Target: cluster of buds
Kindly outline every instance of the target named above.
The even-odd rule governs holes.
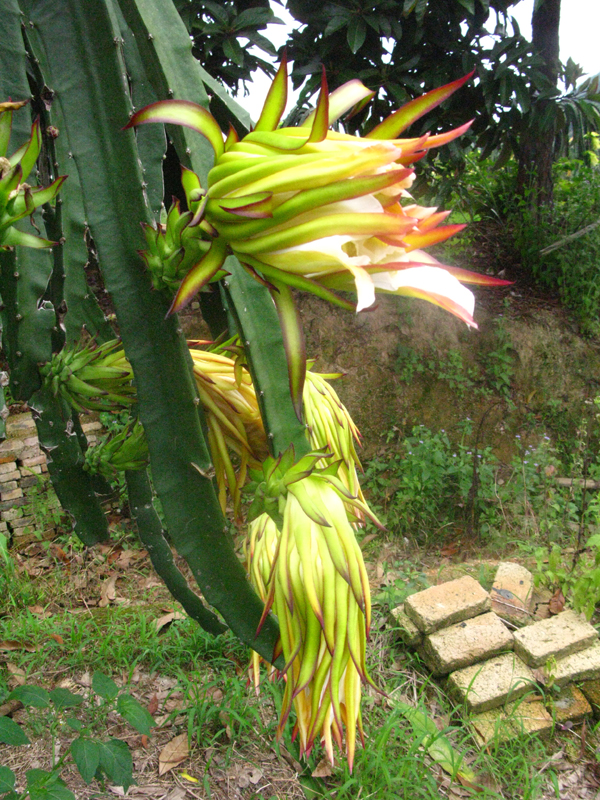
[[[207,138],[215,152],[215,163],[208,176],[206,190],[195,184],[196,209],[189,226],[207,223],[214,233],[207,251],[184,277],[171,308],[179,311],[208,282],[222,275],[224,259],[232,252],[255,278],[270,289],[284,327],[292,398],[300,417],[306,361],[299,343],[303,340],[289,287],[310,291],[340,306],[360,310],[372,306],[377,291],[421,298],[440,305],[473,327],[474,297],[460,282],[506,283],[441,264],[422,250],[461,231],[464,225],[441,225],[449,213],[404,202],[414,178],[412,165],[432,149],[454,140],[469,128],[470,122],[448,133],[399,139],[405,129],[460,88],[470,75],[434,90],[400,108],[362,138],[330,130],[330,125],[358,105],[364,105],[374,94],[355,79],[329,94],[324,73],[317,108],[300,127],[277,128],[287,102],[287,66],[284,58],[276,76],[255,129],[240,140],[232,128],[225,140],[216,120],[201,106],[182,100],[167,100],[152,104],[134,114],[127,127],[152,122],[179,124],[195,129]],[[356,291],[356,305],[336,293],[340,290]]]
[[[60,177],[47,187],[32,187],[25,182],[36,163],[41,150],[42,142],[41,126],[38,118],[32,125],[30,138],[8,158],[7,152],[11,134],[13,111],[25,106],[28,101],[12,102],[0,102],[0,250],[18,245],[36,248],[52,247],[55,243],[13,227],[15,222],[33,214],[36,209],[55,198],[66,177]]]
[[[143,470],[147,467],[149,458],[147,443],[142,424],[136,419],[132,419],[117,433],[108,433],[95,445],[86,451],[84,468],[90,472],[100,474],[109,479],[114,479],[118,472]]]
[[[136,393],[132,381],[133,375],[130,363],[126,358],[120,340],[115,339],[98,346],[92,341],[87,344],[63,349],[52,357],[51,361],[40,367],[40,372],[46,385],[55,396],[61,395],[77,412],[100,411],[118,412],[136,402]]]
[[[309,755],[316,741],[321,741],[329,758],[333,763],[333,741],[341,748],[345,737],[347,761],[352,769],[357,730],[362,733],[360,710],[361,685],[368,681],[365,658],[371,612],[369,586],[363,559],[346,511],[348,505],[356,507],[358,513],[379,524],[366,505],[349,492],[337,476],[337,464],[321,470],[316,466],[326,454],[322,451],[312,452],[295,463],[291,448],[279,459],[268,459],[254,490],[254,500],[248,516],[255,518],[250,525],[247,547],[248,571],[252,582],[265,604],[264,617],[272,608],[279,620],[284,668],[285,688],[278,731],[280,735],[293,707],[296,713],[295,734],[299,737],[301,753]],[[255,654],[253,668],[255,682],[258,687],[259,659]]]
[[[248,468],[257,469],[268,454],[267,441],[254,387],[249,373],[239,360],[234,360],[221,353],[191,347],[190,351],[198,393],[206,418],[208,433],[208,442],[215,471],[220,503],[225,512],[228,488],[236,516],[240,515],[241,490],[245,483]],[[237,456],[237,470],[232,461],[231,452]]]

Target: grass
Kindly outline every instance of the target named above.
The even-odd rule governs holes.
[[[132,547],[125,538],[111,550],[96,553],[91,560],[64,542],[61,551],[40,545],[5,562],[0,570],[0,584],[8,588],[0,614],[0,646],[15,649],[0,651],[0,704],[19,673],[29,682],[49,688],[62,684],[79,686],[95,670],[101,670],[134,694],[146,706],[159,696],[157,715],[163,722],[144,754],[148,770],[136,776],[141,786],[155,779],[159,752],[178,733],[187,733],[193,748],[184,772],[198,782],[199,796],[226,800],[234,796],[248,800],[309,797],[339,800],[447,797],[453,786],[464,795],[495,800],[506,798],[534,800],[560,796],[553,788],[559,777],[550,758],[563,743],[544,743],[534,737],[526,742],[495,742],[488,751],[478,752],[468,730],[438,685],[434,684],[414,657],[399,647],[385,617],[385,602],[393,602],[393,597],[377,596],[369,662],[370,672],[381,693],[367,687],[363,703],[366,748],[358,747],[353,775],[341,757],[329,776],[311,778],[321,756],[317,749],[301,766],[289,728],[280,744],[275,742],[278,706],[281,702],[281,684],[264,679],[259,697],[247,685],[248,651],[231,636],[212,638],[186,617],[157,631],[154,621],[175,605],[164,589],[149,582],[150,570],[143,559],[132,558],[129,568],[119,568],[114,554]],[[461,786],[456,775],[447,774],[431,756],[430,743],[394,703],[395,697],[426,714],[459,761],[477,773],[477,791]],[[391,586],[413,580],[418,591],[423,570],[409,560],[391,556],[386,562]],[[240,775],[241,766],[250,764],[265,777],[260,784],[237,785],[235,794],[226,792],[223,776]],[[101,596],[103,583],[117,573],[117,599],[104,608],[91,605]],[[49,748],[42,719],[34,714],[21,721],[40,745]],[[165,775],[166,786],[181,785],[183,768]],[[576,731],[562,734],[573,750],[579,748]],[[595,733],[588,730],[587,749],[597,746]],[[11,748],[0,748],[0,764],[4,763]],[[140,738],[127,740],[135,754]],[[105,733],[107,722],[99,720],[100,733]],[[484,564],[476,577],[488,577]],[[73,591],[84,574],[85,586]],[[83,783],[77,797],[87,797]]]

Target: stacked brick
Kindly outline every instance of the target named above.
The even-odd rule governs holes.
[[[531,733],[548,734],[557,723],[578,722],[593,711],[600,716],[600,641],[596,629],[571,609],[546,619],[536,620],[533,611],[533,583],[531,574],[519,565],[507,563],[499,566],[491,594],[487,593],[476,580],[468,576],[432,587],[409,597],[392,615],[402,642],[416,649],[433,675],[444,681],[449,696],[466,711],[478,744],[483,747],[496,737],[505,738]]]
[[[59,508],[59,502],[48,479],[46,457],[40,447],[36,429],[31,413],[21,413],[8,418],[6,422],[6,439],[0,443],[0,533],[8,538],[13,545],[42,538],[53,538],[57,526],[56,519],[60,516],[51,510]],[[102,430],[101,423],[90,417],[83,420],[82,427],[91,445],[95,442],[98,432]]]

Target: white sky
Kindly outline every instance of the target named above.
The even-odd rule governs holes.
[[[600,46],[598,42],[600,26],[600,0],[562,0],[560,32],[560,58],[564,63],[570,57],[581,66],[585,73],[592,75],[600,73]],[[236,99],[257,120],[271,82],[261,72],[257,70],[253,84],[248,86],[250,93],[246,98],[241,91]],[[266,33],[267,37],[278,47],[285,43],[288,30],[293,27],[294,21],[285,8],[275,2],[271,2],[272,7],[275,13],[286,25],[268,25]],[[526,38],[531,39],[531,19],[534,0],[522,0],[510,10],[510,14],[515,17],[522,33]],[[289,97],[288,110],[293,107],[294,99]]]

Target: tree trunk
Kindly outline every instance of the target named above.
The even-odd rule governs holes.
[[[531,192],[530,197],[531,204],[538,209],[545,205],[551,204],[553,193],[552,167],[554,159],[555,117],[552,99],[540,99],[533,104],[526,127],[521,135],[519,156],[518,185],[519,195],[524,196]],[[559,65],[559,29],[561,0],[542,0],[532,16],[532,46],[545,59],[541,70],[548,80],[548,89],[556,88],[558,83]]]

